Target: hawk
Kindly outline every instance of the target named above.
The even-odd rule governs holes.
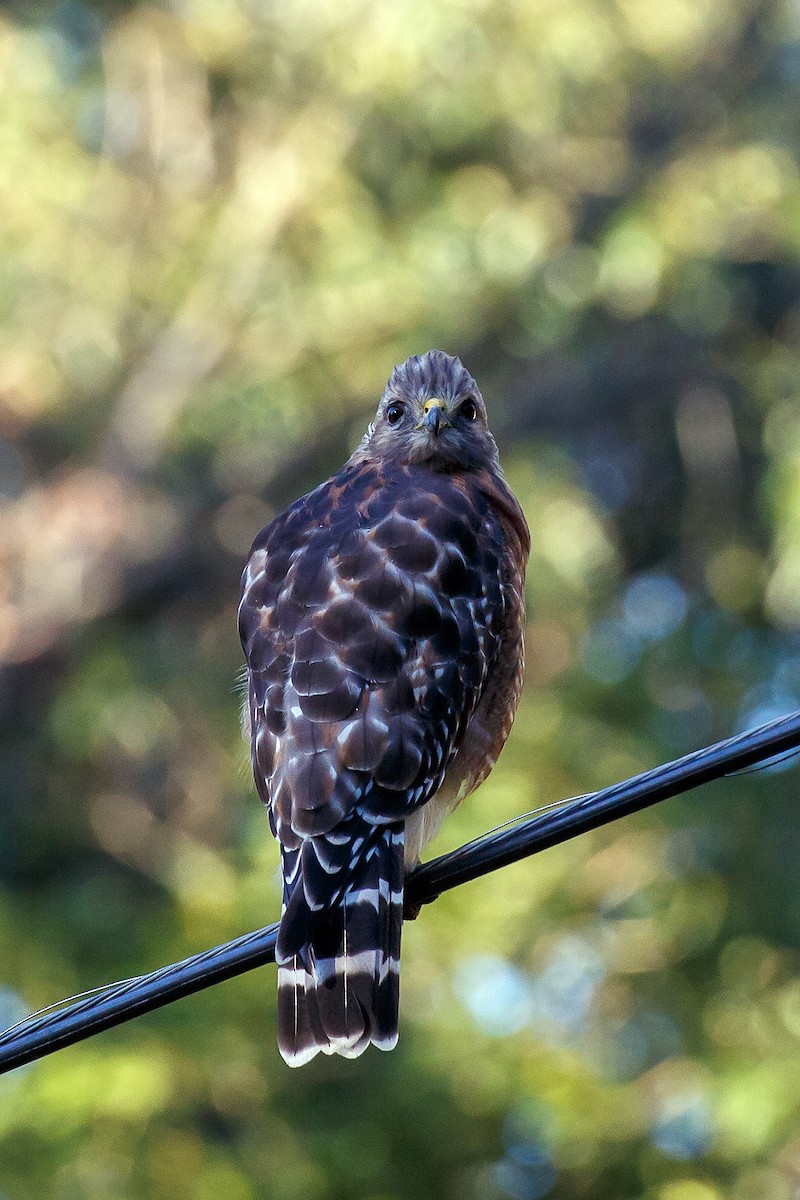
[[[530,540],[525,518],[503,475],[479,388],[458,359],[434,349],[394,368],[367,434],[339,472],[277,516],[255,539],[243,576],[238,626],[247,662],[248,693],[244,717],[255,781],[282,852],[283,901],[278,943],[278,1047],[289,1065],[302,1065],[320,1051],[356,1057],[371,1043],[388,1051],[398,1038],[399,965],[404,879],[446,816],[487,777],[509,733],[519,699],[523,666],[523,587]]]

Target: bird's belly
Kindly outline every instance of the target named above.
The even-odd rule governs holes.
[[[443,821],[474,790],[485,780],[493,768],[510,732],[520,697],[524,658],[522,640],[523,609],[520,599],[500,656],[501,662],[469,723],[460,749],[448,767],[441,787],[423,807],[410,815],[405,821],[405,865],[407,873],[417,864],[423,849],[437,833]]]
[[[463,789],[450,780],[449,770],[441,786],[434,796],[420,809],[410,815],[405,821],[405,853],[404,858],[406,872],[410,872],[418,863],[423,849],[435,836],[446,817],[453,811],[472,788]]]
[[[420,809],[410,815],[405,821],[405,865],[408,872],[418,863],[422,851],[437,833],[442,823],[479,784],[484,781],[494,766],[510,729],[516,705],[516,696],[512,707],[503,711],[492,707],[487,714],[485,703],[481,704],[469,724],[462,747],[449,766],[441,786],[433,797]],[[494,720],[486,720],[490,713]]]

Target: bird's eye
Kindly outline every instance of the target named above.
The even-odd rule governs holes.
[[[398,423],[404,414],[405,409],[403,404],[397,403],[391,403],[386,410],[386,417],[389,424],[394,425]]]
[[[461,405],[461,413],[466,420],[472,422],[477,418],[478,413],[477,406],[474,400],[468,397]]]

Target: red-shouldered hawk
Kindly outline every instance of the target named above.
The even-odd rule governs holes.
[[[523,665],[523,586],[530,539],[523,513],[503,477],[479,388],[458,359],[435,350],[395,367],[373,421],[357,450],[337,474],[289,507],[256,537],[243,577],[238,624],[247,662],[249,728],[254,778],[282,852],[284,891],[278,947],[278,1047],[289,1065],[301,1065],[320,1051],[356,1057],[371,1043],[390,1050],[398,1037],[399,961],[405,876],[446,815],[489,774],[510,731],[519,697]]]

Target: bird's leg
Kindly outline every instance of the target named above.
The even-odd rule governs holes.
[[[439,897],[437,896],[431,896],[421,900],[409,900],[407,896],[404,900],[403,918],[405,922],[416,920],[424,904],[431,903]]]

